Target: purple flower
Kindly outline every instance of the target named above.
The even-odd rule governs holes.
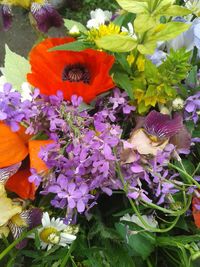
[[[8,5],[2,5],[1,8],[1,12],[3,23],[3,28],[5,31],[9,30],[10,26],[11,27],[13,15],[11,9],[12,8]]]
[[[166,115],[161,113],[154,110],[150,112],[145,119],[144,126],[144,127],[148,134],[155,136],[159,138],[169,138],[179,132],[183,125],[181,116],[177,116],[173,119],[171,119],[169,115]]]
[[[23,102],[22,102],[21,98],[21,94],[18,92],[12,91],[12,87],[11,84],[7,83],[3,85],[3,92],[0,92],[0,120],[5,122],[8,126],[10,126],[12,131],[17,131],[19,128],[19,124],[26,116],[27,111],[29,108],[31,104],[31,102],[27,100]]]
[[[196,124],[199,118],[198,112],[200,109],[200,92],[195,93],[197,94],[191,96],[186,99],[185,106],[185,115],[184,113],[185,120],[194,120],[192,121]]]
[[[44,4],[35,3],[34,1],[31,6],[31,12],[37,23],[38,29],[41,31],[46,33],[51,27],[61,27],[63,23],[63,20],[59,14],[53,7],[51,4],[45,2]]]

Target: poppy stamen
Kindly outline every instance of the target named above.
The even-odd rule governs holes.
[[[65,67],[62,74],[62,80],[65,81],[74,82],[78,82],[89,83],[90,81],[90,75],[89,71],[85,66],[78,63],[79,64],[72,64],[65,66]]]

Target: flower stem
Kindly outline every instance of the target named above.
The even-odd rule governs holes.
[[[199,190],[200,188],[200,184],[190,175],[185,171],[182,169],[171,163],[168,163],[168,166],[172,168],[177,170],[178,172],[182,174],[186,177],[188,181],[193,182],[191,183],[196,185]]]
[[[12,249],[26,237],[35,231],[35,228],[31,230],[23,233],[19,238],[15,240],[4,250],[0,253],[0,260],[2,260]]]
[[[176,214],[176,217],[169,227],[162,229],[153,227],[148,224],[143,218],[136,206],[132,199],[128,198],[133,210],[138,217],[141,222],[147,230],[154,232],[158,232],[160,233],[167,232],[173,228],[176,224],[178,221],[180,217],[180,215],[184,213],[187,207],[180,212],[181,211],[177,212],[170,211],[166,209],[160,207],[154,204],[145,202],[145,204],[149,205],[151,207],[159,209],[166,213],[166,212],[171,213],[172,213],[174,217]],[[124,192],[127,194],[128,193],[128,189],[127,184],[124,179],[119,163],[119,162],[116,161],[116,169],[120,179],[124,188]],[[188,205],[190,205],[191,201],[192,200],[188,201]]]
[[[62,261],[61,265],[59,266],[61,267],[65,267],[68,265],[66,265],[69,259],[71,259],[71,254],[74,249],[74,242],[73,242],[70,247],[66,255]]]

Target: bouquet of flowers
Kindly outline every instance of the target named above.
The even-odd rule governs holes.
[[[185,267],[200,266],[200,248],[200,125],[199,121],[200,101],[200,5],[198,0],[177,1],[173,0],[116,0],[118,8],[114,13],[100,9],[92,10],[86,26],[77,21],[61,18],[58,12],[46,1],[1,1],[3,24],[6,30],[10,27],[13,17],[11,10],[12,5],[18,5],[29,10],[33,28],[43,33],[31,50],[27,59],[6,48],[5,60],[0,81],[0,266],[105,267],[147,267],[166,266]],[[59,27],[64,24],[67,36],[52,38],[45,35],[51,26]]]

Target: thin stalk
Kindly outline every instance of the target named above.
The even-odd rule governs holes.
[[[19,238],[15,240],[4,250],[0,253],[0,260],[1,260],[9,253],[10,253],[11,250],[26,237],[35,231],[35,228],[27,232],[24,232]]]
[[[175,165],[171,163],[168,163],[168,166],[172,168],[177,170],[177,171],[185,176],[188,180],[189,181],[193,183],[190,185],[195,184],[199,190],[200,188],[200,184],[190,175],[185,171]]]
[[[63,259],[61,264],[60,267],[65,267],[68,265],[66,265],[69,259],[71,260],[71,254],[74,248],[74,244],[73,242],[69,249],[66,255]]]
[[[128,198],[131,205],[135,213],[138,217],[141,222],[147,230],[155,232],[164,233],[162,232],[167,232],[173,228],[176,224],[178,221],[180,216],[176,214],[177,216],[173,222],[170,223],[172,224],[168,227],[164,229],[163,229],[152,227],[145,221],[140,213],[136,207],[132,199]],[[116,169],[120,179],[122,183],[124,188],[124,191],[127,195],[128,191],[127,185],[125,181],[122,173],[121,170],[120,166],[118,162],[116,162]],[[151,203],[146,203],[147,205],[151,204],[156,207],[160,207]],[[162,208],[160,208],[165,210],[163,211],[170,213],[169,210]],[[173,216],[175,213],[174,211]]]

